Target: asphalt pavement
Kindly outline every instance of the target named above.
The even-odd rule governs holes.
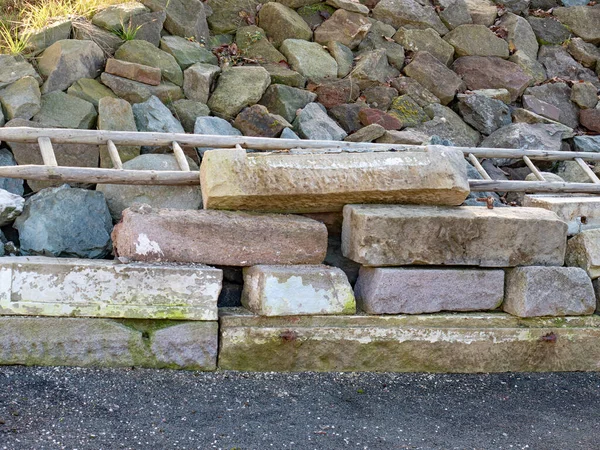
[[[600,373],[488,374],[466,375],[442,374],[296,373],[292,374],[219,372],[209,373],[164,370],[52,368],[0,367],[0,449],[340,449],[600,449]]]

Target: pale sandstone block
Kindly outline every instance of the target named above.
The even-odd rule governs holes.
[[[460,150],[441,147],[430,147],[425,151],[318,154],[248,154],[243,150],[215,150],[206,152],[200,170],[204,206],[209,209],[254,210],[268,212],[295,212],[300,213],[338,211],[347,203],[393,203],[455,205],[461,204],[469,193],[469,188],[463,154]]]
[[[566,261],[567,266],[579,267],[585,270],[591,279],[595,279],[600,277],[600,229],[588,230],[580,233],[569,240],[567,244]]]
[[[191,322],[120,320],[88,318],[24,317],[0,317],[0,365],[18,364],[23,365],[103,367],[138,367],[207,370],[215,370],[217,361],[218,327],[217,321],[205,322],[201,321]]]
[[[122,221],[114,227],[112,237],[116,254],[137,261],[161,261],[184,262],[231,266],[250,266],[260,264],[320,264],[325,257],[327,248],[327,228],[322,223],[300,216],[201,210],[177,210],[153,209],[146,205],[125,209]]]
[[[543,195],[524,195],[523,207],[537,207],[546,209],[555,212],[561,220],[568,222],[568,235],[575,235],[585,230],[600,228],[600,197],[594,196],[565,196]]]
[[[353,314],[356,310],[354,295],[345,273],[341,269],[327,266],[268,266],[264,265],[244,268],[244,286],[242,294],[242,304],[251,311],[264,316],[308,315],[319,314]]]
[[[345,256],[366,266],[437,265],[468,265],[486,267],[510,267],[520,265],[563,265],[566,245],[567,225],[552,212],[537,208],[499,208],[491,209],[467,206],[454,208],[425,206],[347,205],[344,209],[344,218],[342,234],[342,249]]]
[[[19,315],[161,319],[217,320],[217,302],[222,284],[222,271],[212,267],[141,263],[121,264],[115,261],[38,257],[8,257],[0,259],[0,314]]]
[[[587,275],[583,269],[571,267],[520,267],[507,271],[505,300],[503,306],[505,312],[521,317],[584,315],[593,314],[596,306],[596,301],[591,279]]]
[[[500,306],[504,297],[504,270],[461,269],[399,268],[370,268],[364,267],[360,270],[355,289],[357,305],[368,314],[418,314],[442,311],[468,311],[493,310]]]
[[[220,341],[219,366],[220,370],[261,371],[371,371],[396,372],[447,372],[456,373],[600,370],[600,316],[520,319],[501,312],[487,313],[453,313],[422,315],[372,316],[361,315],[335,316],[267,317],[254,315],[240,308],[221,308],[220,313]]]

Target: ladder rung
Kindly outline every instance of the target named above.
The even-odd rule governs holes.
[[[546,181],[544,177],[538,169],[532,162],[528,156],[523,156],[523,160],[528,167],[534,175],[539,181]]]
[[[585,161],[580,158],[576,158],[574,159],[578,164],[582,169],[583,169],[587,176],[591,179],[593,183],[598,184],[600,184],[600,179],[590,168]]]
[[[117,169],[122,170],[123,168],[122,162],[117,148],[113,141],[108,139],[107,143],[107,147],[110,159],[111,159],[114,168]]]
[[[186,157],[180,145],[175,141],[173,141],[172,144],[174,155],[177,161],[179,166],[182,171],[188,172],[190,171],[190,167]]]
[[[44,165],[49,166],[58,166],[56,158],[52,145],[50,138],[46,137],[38,137],[38,143]]]
[[[471,153],[468,156],[468,157],[470,161],[482,177],[486,180],[492,180],[492,179],[487,172],[480,163],[478,159]]]

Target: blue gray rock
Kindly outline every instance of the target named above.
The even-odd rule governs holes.
[[[600,136],[577,136],[572,140],[574,141],[575,151],[588,152],[600,152]]]
[[[333,120],[326,113],[325,108],[317,103],[310,103],[300,111],[293,123],[295,132],[303,139],[322,140],[331,140],[342,141],[348,134]]]
[[[512,120],[509,107],[501,101],[483,95],[471,94],[457,94],[459,111],[464,121],[482,133],[488,135],[500,128],[510,124]]]
[[[180,133],[185,132],[180,122],[175,118],[167,107],[161,102],[159,98],[155,96],[151,96],[148,100],[142,103],[137,103],[132,106],[134,116],[138,131],[153,132]]]
[[[208,116],[197,117],[194,128],[194,134],[203,135],[237,136],[242,136],[242,133],[231,125],[227,120],[216,117]],[[206,150],[210,150],[210,148],[197,148],[198,152],[202,155]]]
[[[0,226],[8,225],[12,222],[22,213],[25,200],[21,196],[13,194],[5,190],[0,190]]]
[[[562,5],[566,7],[582,6],[586,6],[589,2],[589,0],[561,0]]]
[[[281,139],[293,139],[298,140],[300,139],[298,135],[291,129],[289,128],[285,128],[282,132],[280,136]]]
[[[27,200],[22,214],[16,220],[14,226],[19,232],[22,255],[39,255],[61,257],[96,258],[102,258],[110,254],[112,247],[110,235],[112,230],[112,219],[104,195],[100,192],[82,189],[70,188],[67,184],[59,187],[44,189]]]
[[[23,195],[24,191],[23,180],[19,179],[0,178],[0,188],[17,195]],[[16,166],[17,164],[11,152],[7,149],[0,149],[0,166]]]

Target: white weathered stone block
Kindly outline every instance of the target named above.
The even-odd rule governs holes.
[[[222,286],[222,271],[211,267],[139,263],[123,264],[113,261],[70,259],[38,257],[11,257],[0,259],[0,314],[55,316],[172,319],[203,320],[209,321],[218,319],[217,300]]]
[[[384,205],[347,205],[344,209],[344,217],[342,235],[342,249],[345,256],[366,266],[441,265],[467,265],[487,267],[509,267],[521,265],[563,265],[567,234],[567,225],[552,212],[537,208],[518,208],[448,207]]]
[[[579,267],[585,270],[590,278],[595,279],[600,278],[600,229],[595,230],[589,230],[579,233],[568,241],[566,256],[566,265],[569,266]]]
[[[340,211],[346,203],[394,203],[448,205],[460,205],[469,193],[469,188],[463,154],[459,150],[441,147],[431,147],[424,151],[317,154],[247,154],[245,150],[214,150],[205,152],[200,171],[204,208],[210,209],[251,210],[270,212],[294,212],[298,213]]]
[[[568,235],[575,235],[583,231],[593,229],[600,228],[600,197],[596,196],[566,196],[544,195],[524,195],[523,207],[534,207],[543,208],[555,212],[559,218],[568,224]]]
[[[417,314],[444,311],[470,311],[493,310],[499,307],[504,297],[504,270],[407,268],[370,268],[364,267],[360,270],[355,289],[357,305],[365,312],[371,314]]]
[[[242,294],[242,304],[250,310],[260,315],[273,316],[326,314],[353,314],[356,309],[354,294],[345,274],[341,269],[332,267],[303,265],[304,266],[252,266],[244,269],[244,286]]]
[[[520,317],[583,315],[593,314],[596,306],[596,302],[591,280],[583,269],[572,267],[533,267],[520,267],[507,271],[505,299],[503,306],[504,311]]]

